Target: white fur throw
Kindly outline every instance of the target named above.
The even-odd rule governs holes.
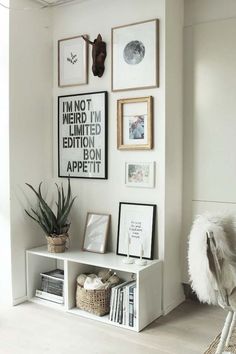
[[[218,295],[216,279],[215,275],[210,271],[209,262],[207,254],[207,237],[206,232],[213,231],[217,252],[217,258],[219,259],[221,266],[221,285],[226,291],[229,296],[233,294],[236,283],[236,233],[235,220],[233,217],[225,215],[211,215],[207,213],[206,215],[198,216],[193,225],[189,238],[188,262],[190,279],[193,290],[195,291],[200,301],[212,304],[218,304]]]

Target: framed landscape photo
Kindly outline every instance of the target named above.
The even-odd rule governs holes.
[[[73,86],[87,84],[88,82],[88,43],[80,36],[74,37],[62,39],[58,41],[58,87],[64,87]],[[87,34],[83,36],[88,37]]]
[[[155,166],[154,162],[126,162],[125,169],[125,184],[130,187],[154,188],[154,176],[155,172],[154,167]]]
[[[153,246],[155,231],[156,205],[150,204],[138,204],[132,203],[120,202],[119,207],[118,235],[117,238],[117,254],[120,255],[127,256],[128,252],[130,257],[139,257],[142,253],[142,258],[149,259],[153,259]]]
[[[153,145],[153,100],[151,95],[147,97],[121,99],[117,101],[117,148],[121,150],[147,150],[152,149]]]
[[[59,177],[83,178],[98,179],[107,179],[107,92],[92,92],[83,94],[60,96],[58,98],[58,173]]]
[[[108,233],[109,229],[110,221],[110,215],[106,214],[101,214],[90,212],[87,215],[87,216],[84,235],[83,250],[91,252],[100,253],[105,253]]]
[[[112,28],[112,91],[116,91],[140,89],[157,87],[159,84],[159,59],[158,55],[159,39],[159,21],[156,19],[145,21]]]

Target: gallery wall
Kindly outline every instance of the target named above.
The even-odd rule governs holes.
[[[234,1],[193,1],[185,1],[184,58],[184,81],[185,85],[184,92],[185,111],[184,116],[184,210],[184,224],[183,281],[188,281],[186,256],[187,248],[187,236],[190,230],[193,218],[207,211],[215,213],[228,212],[236,213],[236,197],[235,182],[236,168],[234,152],[236,147],[234,134],[236,126],[235,115],[235,97],[236,87],[234,78],[236,73],[235,63],[236,57],[236,51],[233,44],[236,32],[236,5]]]
[[[25,250],[45,243],[45,239],[40,229],[25,216],[24,209],[34,203],[34,199],[23,183],[28,182],[37,186],[41,180],[45,181],[45,193],[51,196],[54,182],[62,182],[66,183],[66,179],[58,178],[57,163],[58,150],[57,131],[57,97],[61,95],[101,91],[108,91],[108,180],[76,179],[71,180],[73,195],[77,197],[71,214],[70,247],[81,247],[87,211],[111,214],[111,227],[108,243],[108,250],[116,251],[119,202],[148,203],[157,205],[157,218],[154,247],[154,257],[164,260],[163,279],[155,279],[163,289],[163,312],[167,313],[183,300],[181,285],[180,246],[182,211],[182,51],[183,0],[149,0],[148,5],[142,0],[89,0],[83,2],[55,8],[51,10],[29,11],[12,11],[10,18],[10,103],[11,107],[10,120],[11,223],[13,294],[14,304],[25,300]],[[156,18],[160,20],[159,49],[159,71],[160,87],[151,89],[119,92],[111,92],[111,28],[117,26]],[[89,51],[89,81],[87,85],[59,89],[57,82],[57,40],[82,34],[88,34],[91,40],[97,37],[98,33],[102,34],[104,40],[107,44],[107,57],[105,63],[105,72],[102,78],[94,77],[91,71],[91,47]],[[153,150],[122,151],[117,149],[117,100],[123,98],[143,97],[153,95],[154,105],[154,146]],[[155,162],[155,188],[133,188],[125,186],[125,162]],[[23,7],[34,6],[31,0],[19,0],[18,4]]]
[[[145,90],[127,91],[116,93],[111,92],[111,28],[117,26],[160,17],[161,23],[161,33],[163,28],[164,8],[162,1],[151,1],[147,8],[141,0],[135,1],[131,0],[127,1],[92,0],[69,6],[54,8],[53,13],[54,72],[54,147],[54,178],[58,176],[57,165],[57,96],[63,95],[102,91],[108,91],[108,180],[72,179],[73,194],[78,196],[73,211],[73,222],[71,226],[72,244],[81,247],[87,211],[91,211],[111,214],[111,230],[108,242],[108,249],[115,251],[116,247],[119,202],[150,203],[157,204],[159,196],[157,187],[160,176],[160,161],[157,151],[164,143],[159,126],[164,118],[162,107],[163,103],[160,97],[162,90],[157,88]],[[100,78],[93,76],[92,69],[91,46],[89,46],[89,67],[88,84],[69,88],[58,88],[57,46],[57,40],[83,34],[88,34],[92,42],[100,32],[107,45],[107,55],[104,75]],[[136,151],[121,151],[117,149],[117,100],[121,98],[142,97],[152,95],[154,98],[154,149],[147,151],[142,150]],[[156,170],[155,189],[132,188],[125,186],[125,163],[131,161],[156,161]],[[160,79],[163,84],[163,53],[162,46],[163,40],[161,35]],[[157,231],[156,231],[155,257],[158,253]]]
[[[104,0],[100,1],[92,0],[65,7],[58,7],[53,10],[54,73],[54,111],[53,115],[54,123],[54,179],[57,175],[57,96],[108,90],[108,180],[72,179],[73,194],[78,196],[73,211],[73,220],[71,228],[72,245],[81,246],[82,244],[86,215],[88,211],[92,211],[111,214],[112,220],[108,246],[109,250],[116,251],[119,202],[149,203],[157,205],[157,220],[154,249],[154,256],[164,260],[164,282],[163,286],[164,300],[164,312],[168,312],[183,300],[183,296],[180,283],[180,248],[182,205],[182,78],[182,49],[183,1],[163,1],[149,0],[148,5],[142,0]],[[111,92],[111,28],[154,18],[158,18],[160,22],[160,62],[159,67],[160,87],[152,89],[118,92]],[[57,40],[83,34],[88,34],[91,41],[95,39],[100,32],[107,45],[107,57],[105,63],[105,72],[102,78],[94,77],[91,71],[91,48],[89,48],[89,81],[88,85],[66,88],[58,88],[57,77]],[[154,99],[154,149],[147,151],[121,151],[117,149],[117,100],[123,98],[142,97],[152,95]],[[155,161],[156,168],[155,189],[130,188],[125,185],[125,163],[130,161]]]

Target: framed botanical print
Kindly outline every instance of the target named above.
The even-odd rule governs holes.
[[[112,28],[112,91],[116,91],[140,89],[156,87],[159,85],[159,59],[158,55],[159,39],[159,21],[156,19],[145,21]]]
[[[121,150],[148,150],[153,148],[153,100],[151,95],[147,97],[121,99],[117,101],[117,148]]]
[[[58,87],[64,87],[73,86],[87,84],[88,82],[88,45],[81,35],[74,37],[62,39],[58,41]],[[88,36],[84,35],[86,37]]]

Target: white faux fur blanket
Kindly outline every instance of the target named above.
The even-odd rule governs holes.
[[[192,288],[196,293],[200,301],[212,304],[218,304],[218,293],[215,275],[210,271],[209,262],[207,254],[207,237],[206,232],[213,231],[217,252],[217,257],[220,261],[222,273],[221,274],[221,284],[231,298],[233,307],[236,307],[236,218],[228,215],[212,215],[208,213],[204,215],[198,216],[193,225],[189,238],[188,260],[189,272]]]

